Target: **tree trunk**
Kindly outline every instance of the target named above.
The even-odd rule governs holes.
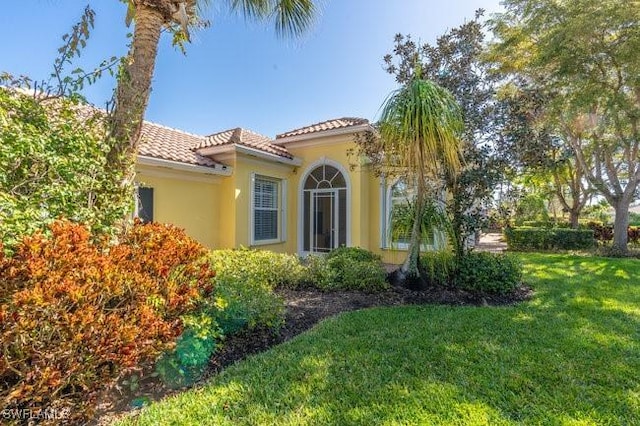
[[[574,229],[578,229],[579,227],[579,211],[574,208],[569,211],[570,215],[570,220],[571,228]]]
[[[424,289],[426,282],[420,272],[419,262],[420,246],[422,238],[422,220],[424,211],[425,195],[425,191],[423,182],[419,181],[417,186],[415,215],[408,250],[407,257],[404,263],[400,269],[396,271],[395,284],[404,286],[416,290]]]
[[[402,267],[402,272],[409,276],[419,276],[420,274],[418,268],[419,256],[421,237],[421,218],[423,210],[423,207],[416,198],[416,208],[415,210],[416,216],[413,224],[410,241],[408,249],[407,258]]]
[[[113,114],[110,120],[110,134],[112,146],[107,156],[109,169],[123,172],[123,184],[132,183],[134,176],[134,168],[144,116],[151,90],[151,83],[154,71],[159,41],[164,22],[162,12],[147,6],[142,1],[136,4],[135,21],[135,28],[131,47],[124,70],[120,76],[116,92],[115,107]]]
[[[614,230],[613,247],[614,249],[623,253],[627,252],[629,218],[629,212],[630,200],[628,201],[623,199],[614,205],[615,211]]]

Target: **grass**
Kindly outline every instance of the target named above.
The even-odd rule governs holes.
[[[481,425],[542,424],[547,425],[640,424],[640,261],[545,254],[524,254],[527,282],[535,288],[537,296],[531,301],[514,307],[490,308],[432,306],[370,309],[341,315],[326,321],[298,338],[228,368],[205,387],[189,391],[150,406],[138,417],[126,419],[121,425],[175,425],[274,424],[280,425],[355,424],[464,424]]]

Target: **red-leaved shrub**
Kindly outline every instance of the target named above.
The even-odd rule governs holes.
[[[593,222],[588,222],[587,226],[594,231],[594,236],[598,241],[603,242],[607,242],[612,240],[614,235],[614,229],[612,225],[604,225],[601,223],[591,221]],[[640,243],[640,227],[633,226],[629,226],[627,232],[628,242],[632,244],[636,244]]]
[[[86,417],[97,394],[121,374],[141,363],[152,361],[161,353],[170,348],[182,330],[181,315],[193,311],[213,290],[213,273],[204,257],[207,250],[176,227],[157,224],[136,224],[115,245],[94,241],[85,226],[63,221],[52,224],[50,238],[38,233],[23,239],[12,256],[5,256],[0,246],[0,339],[3,355],[0,359],[0,405],[5,408],[27,409],[72,407],[72,416]]]

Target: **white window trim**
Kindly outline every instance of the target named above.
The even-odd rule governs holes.
[[[350,176],[346,168],[340,163],[324,156],[307,166],[298,183],[298,211],[297,218],[298,222],[297,226],[298,232],[298,254],[303,257],[312,253],[304,250],[304,186],[307,178],[316,168],[325,165],[334,167],[340,171],[345,179],[346,189],[346,246],[351,248],[351,229],[352,209],[351,187]]]
[[[286,217],[287,181],[281,178],[259,174],[252,171],[250,181],[249,224],[249,238],[251,246],[256,246],[278,244],[286,241],[287,230],[286,229]],[[256,177],[276,182],[278,187],[279,204],[277,209],[278,215],[278,236],[276,239],[262,240],[255,240],[255,185]]]

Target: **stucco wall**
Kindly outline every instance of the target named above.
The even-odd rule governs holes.
[[[219,213],[220,209],[220,186],[221,180],[218,176],[205,175],[187,172],[179,172],[159,167],[137,166],[136,181],[140,185],[154,188],[154,209],[153,213],[154,221],[165,223],[170,223],[185,229],[187,233],[208,247],[218,247],[220,243]]]
[[[137,182],[154,188],[154,220],[173,224],[185,228],[189,234],[211,248],[223,248],[252,247],[250,237],[251,227],[251,181],[252,173],[286,181],[285,240],[274,244],[255,244],[253,247],[279,252],[298,253],[302,248],[300,235],[301,182],[309,172],[323,163],[336,165],[345,172],[348,185],[349,206],[347,210],[348,234],[348,244],[365,248],[380,254],[385,262],[398,264],[404,260],[406,252],[381,248],[381,213],[382,196],[380,180],[371,170],[356,157],[348,153],[355,148],[354,135],[341,135],[300,142],[285,146],[291,153],[302,161],[300,166],[282,164],[243,154],[230,154],[222,161],[233,169],[232,176],[214,176],[147,166],[137,166]]]

